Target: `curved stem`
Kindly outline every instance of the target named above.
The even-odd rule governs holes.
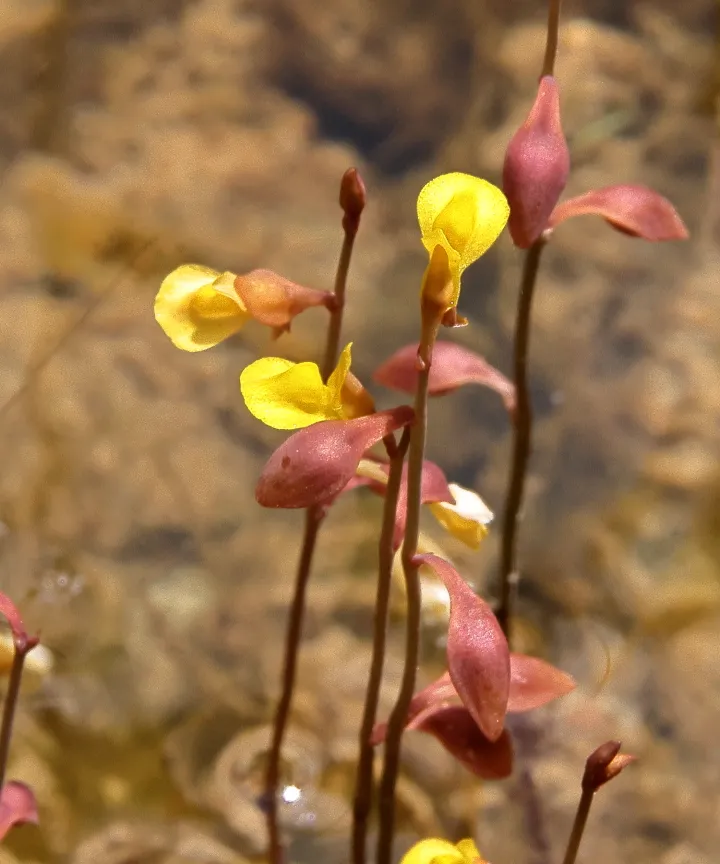
[[[398,498],[402,479],[402,470],[409,440],[409,431],[406,426],[400,441],[391,454],[387,486],[385,492],[382,526],[379,544],[379,567],[374,622],[372,656],[359,741],[359,753],[354,800],[354,813],[351,851],[353,864],[365,864],[368,822],[372,801],[372,789],[374,748],[371,742],[371,736],[376,719],[385,655],[389,603],[394,553],[393,542]]]
[[[421,345],[419,356],[423,358],[418,376],[415,404],[415,423],[412,427],[408,460],[407,522],[402,552],[402,561],[406,584],[407,606],[405,665],[399,695],[389,719],[385,744],[385,757],[379,797],[380,823],[376,864],[391,864],[395,806],[395,791],[399,769],[401,737],[407,720],[409,706],[414,692],[419,653],[421,609],[421,594],[416,557],[419,532],[422,472],[426,437],[428,388],[432,346],[431,342]]]
[[[561,8],[561,0],[549,0],[547,33],[546,42],[546,48],[542,68],[541,77],[554,74],[554,66],[557,52],[558,40],[559,21]]]
[[[509,642],[513,603],[514,587],[517,582],[517,537],[527,469],[531,445],[532,412],[527,370],[532,301],[542,252],[546,242],[541,236],[527,251],[525,259],[519,297],[515,333],[514,356],[514,383],[516,390],[516,408],[514,417],[512,459],[505,506],[501,543],[500,586],[500,597],[497,618]]]
[[[37,638],[26,638],[22,640],[15,640],[13,658],[7,688],[0,727],[0,792],[4,784],[14,721],[22,677],[23,668],[26,656],[37,644]]]
[[[304,532],[285,644],[281,694],[274,718],[272,739],[267,762],[262,800],[265,809],[268,834],[268,864],[283,864],[284,853],[278,817],[278,791],[282,746],[288,721],[296,675],[298,654],[304,616],[306,594],[318,532],[325,515],[325,509],[319,505],[306,510]],[[337,362],[341,334],[347,279],[354,242],[359,223],[359,212],[355,219],[349,219],[346,213],[343,223],[344,237],[336,273],[334,290],[336,303],[330,315],[323,361],[321,369],[323,381],[327,382]]]

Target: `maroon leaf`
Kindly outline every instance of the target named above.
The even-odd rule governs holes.
[[[572,677],[539,658],[521,654],[510,653],[510,685],[507,712],[523,712],[535,709],[570,692],[576,687],[576,683]]]
[[[304,508],[331,501],[354,476],[357,466],[365,451],[387,435],[412,422],[414,414],[410,406],[400,406],[394,409],[351,420],[330,420],[314,424],[293,434],[275,451],[266,464],[256,488],[256,499],[262,506],[282,508]]]
[[[545,76],[540,81],[536,100],[525,122],[512,138],[507,149],[503,171],[503,190],[510,206],[508,228],[516,246],[525,249],[538,239],[547,226],[551,214],[566,184],[570,167],[569,151],[561,124],[558,86],[554,76]]]
[[[624,233],[650,241],[687,240],[688,232],[681,218],[668,200],[653,190],[642,185],[627,184],[604,187],[564,201],[555,208],[550,218],[549,226],[554,227],[569,218],[582,215],[593,214],[603,217],[611,226]]]
[[[414,696],[409,706],[406,727],[410,729],[419,728],[416,723],[422,721],[428,713],[456,704],[461,704],[460,699],[450,677],[449,672],[445,672],[440,678],[428,685]],[[385,741],[387,729],[387,722],[376,723],[371,736],[371,744],[376,745]]]
[[[38,644],[36,637],[29,637],[19,612],[14,603],[4,594],[0,592],[0,612],[7,620],[11,629],[15,646],[20,650],[27,650],[33,646],[28,643]]]
[[[450,609],[447,651],[449,674],[457,693],[484,735],[492,741],[496,741],[502,733],[508,702],[510,682],[510,657],[507,641],[489,605],[474,593],[448,561],[432,554],[417,555],[415,561],[431,566],[447,588],[450,598]]]
[[[433,360],[429,377],[429,392],[431,396],[439,396],[452,391],[466,384],[473,383],[488,387],[500,395],[508,411],[512,414],[515,404],[515,392],[513,384],[501,373],[472,351],[454,343],[443,341],[436,341],[433,351]],[[401,392],[413,394],[416,390],[418,373],[416,362],[417,356],[417,344],[410,344],[398,350],[376,370],[373,377],[375,381],[387,387]]]
[[[4,838],[10,829],[17,824],[30,823],[37,824],[38,820],[37,807],[34,795],[30,788],[24,784],[16,781],[9,781],[3,787],[0,796],[0,839]]]
[[[462,706],[449,706],[426,713],[419,724],[413,727],[435,737],[451,755],[455,757],[464,767],[477,776],[486,779],[501,779],[509,776],[512,770],[513,752],[509,733],[503,729],[495,741],[490,741],[480,730],[468,710]]]

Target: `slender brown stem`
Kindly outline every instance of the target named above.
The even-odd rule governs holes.
[[[548,13],[548,19],[546,43],[546,48],[542,68],[541,77],[554,74],[554,66],[557,52],[559,23],[561,7],[561,0],[549,0]]]
[[[394,554],[393,542],[397,505],[402,478],[402,470],[411,432],[406,426],[399,444],[392,452],[385,495],[381,534],[379,544],[379,567],[374,622],[372,656],[359,741],[359,759],[357,767],[351,852],[353,864],[365,864],[368,821],[372,803],[372,789],[374,748],[371,742],[371,736],[376,719],[385,655],[389,602]]]
[[[422,474],[427,424],[427,403],[432,344],[421,346],[422,368],[419,372],[415,400],[415,422],[411,431],[408,461],[407,484],[407,519],[402,554],[402,561],[406,584],[407,604],[405,663],[399,695],[389,719],[385,747],[385,756],[379,796],[380,822],[376,864],[391,864],[395,813],[395,791],[399,769],[401,739],[407,718],[410,702],[414,693],[419,654],[421,611],[421,592],[416,559],[420,519]]]
[[[278,799],[277,792],[280,779],[281,751],[290,710],[296,674],[298,652],[304,615],[306,589],[310,574],[317,537],[324,515],[322,509],[315,507],[306,510],[305,526],[293,598],[286,635],[281,694],[276,710],[273,727],[273,733],[266,766],[264,805],[266,809],[269,844],[269,861],[273,864],[281,864],[284,855],[278,816]]]
[[[4,784],[14,721],[25,659],[30,650],[38,643],[36,638],[26,638],[22,640],[15,640],[15,649],[7,687],[7,691],[3,708],[2,720],[0,724],[0,791]]]
[[[570,836],[568,842],[563,864],[575,864],[576,857],[587,821],[594,795],[594,789],[583,788]]]
[[[268,831],[268,864],[283,864],[284,854],[278,815],[278,791],[282,746],[288,721],[296,677],[298,654],[304,616],[306,591],[319,529],[325,514],[324,506],[315,506],[306,510],[304,532],[285,643],[281,693],[274,720],[272,737],[266,769],[263,799]],[[334,289],[335,303],[330,315],[321,374],[326,383],[337,363],[342,325],[347,279],[352,252],[364,203],[364,188],[354,168],[345,173],[341,182],[340,203],[345,213],[343,220],[344,237],[336,273]]]
[[[500,596],[497,617],[505,635],[510,640],[514,586],[517,581],[517,537],[527,469],[531,445],[532,412],[527,370],[532,301],[541,255],[546,242],[541,236],[527,251],[525,259],[519,297],[515,333],[514,358],[514,383],[516,390],[516,408],[514,418],[512,460],[506,499],[501,544],[500,585]]]
[[[355,239],[355,233],[346,231],[344,237],[337,269],[334,289],[335,299],[335,306],[330,315],[325,352],[321,372],[324,382],[328,379],[336,365],[339,349],[346,290],[347,277]]]

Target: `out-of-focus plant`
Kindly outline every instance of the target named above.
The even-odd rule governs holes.
[[[559,203],[571,166],[561,124],[559,86],[553,75],[560,13],[560,0],[550,0],[546,53],[536,99],[528,117],[506,148],[502,190],[485,180],[458,171],[433,178],[420,190],[416,204],[421,242],[429,255],[419,296],[420,328],[417,342],[399,349],[374,372],[375,382],[413,397],[413,402],[378,411],[370,393],[351,371],[351,344],[340,350],[348,264],[366,200],[365,186],[355,170],[350,168],[341,181],[344,239],[333,292],[305,288],[264,269],[242,276],[197,265],[181,265],[163,281],[156,299],[154,315],[174,344],[187,351],[201,351],[238,332],[251,317],[281,335],[301,311],[320,305],[330,312],[323,361],[295,363],[281,357],[262,357],[241,371],[240,390],[249,412],[269,426],[292,432],[269,458],[256,485],[256,500],[266,508],[305,509],[305,525],[287,631],[279,703],[276,711],[261,804],[267,813],[269,864],[284,862],[284,847],[277,813],[282,746],[294,688],[307,589],[319,528],[339,494],[364,486],[383,496],[371,663],[359,735],[351,846],[351,864],[365,864],[373,803],[378,812],[377,864],[391,863],[395,823],[395,796],[402,736],[407,729],[432,734],[466,769],[483,778],[500,779],[512,772],[513,744],[505,722],[508,713],[530,711],[570,692],[576,685],[570,677],[544,660],[511,651],[512,589],[517,582],[517,535],[531,441],[531,407],[527,380],[531,304],[542,252],[555,230],[570,217],[597,214],[618,230],[651,241],[684,238],[686,228],[668,201],[646,187],[628,184],[605,187]],[[419,553],[419,538],[423,504],[445,529],[473,549],[480,547],[493,515],[476,492],[448,482],[441,467],[424,459],[429,399],[477,383],[501,396],[513,428],[513,450],[501,542],[499,606],[497,612],[472,589],[451,563],[439,554]],[[515,335],[514,375],[512,381],[470,350],[437,338],[441,329],[468,323],[458,310],[463,272],[492,246],[507,225],[514,244],[525,252]],[[431,567],[450,597],[446,673],[416,694],[421,618],[420,567]],[[376,718],[383,674],[393,560],[398,549],[404,574],[406,614],[404,670],[396,702],[386,723]],[[588,761],[580,806],[565,863],[573,863],[594,791],[630,761],[614,744],[599,749]],[[422,840],[407,853],[402,864],[471,864],[482,859],[473,841]],[[374,751],[384,742],[383,768],[377,791],[374,782]]]

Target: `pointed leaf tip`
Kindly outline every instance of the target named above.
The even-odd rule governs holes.
[[[491,741],[496,741],[502,733],[508,703],[510,683],[510,656],[507,641],[494,614],[488,604],[475,594],[454,568],[447,561],[433,554],[417,555],[415,561],[429,565],[446,586],[451,602],[447,649],[448,668],[451,680],[460,698],[485,736]]]
[[[6,618],[10,627],[16,649],[25,651],[29,650],[37,644],[38,640],[34,637],[30,637],[27,632],[21,616],[16,606],[4,593],[0,592],[0,614]]]
[[[292,435],[275,451],[266,464],[256,488],[256,499],[262,506],[276,508],[304,508],[327,502],[335,497],[353,477],[364,452],[388,434],[412,422],[415,412],[408,406],[400,406],[394,409],[347,421],[337,420],[324,421],[302,429]]]
[[[508,712],[524,712],[538,708],[572,691],[576,687],[576,683],[572,677],[541,659],[522,654],[510,653],[510,683],[508,705]]]
[[[605,187],[591,191],[563,202],[556,207],[551,215],[549,225],[554,228],[562,222],[576,216],[593,214],[601,216],[614,228],[629,235],[654,242],[687,239],[689,235],[686,227],[674,207],[667,199],[648,187],[636,184],[625,184]]]
[[[525,249],[535,242],[546,228],[551,214],[566,184],[570,167],[569,151],[561,124],[558,86],[554,76],[545,76],[541,79],[535,102],[525,122],[515,134],[508,145],[503,168],[503,190],[510,205],[508,228],[516,246]]]
[[[28,786],[17,781],[10,781],[4,785],[0,794],[0,840],[4,838],[12,827],[19,824],[29,823],[38,824],[37,806],[34,794]]]
[[[429,377],[429,395],[439,396],[450,392],[466,384],[478,384],[493,390],[500,395],[509,413],[513,413],[515,405],[515,390],[513,384],[500,372],[472,351],[454,343],[440,340],[436,342],[433,351],[433,360]],[[418,374],[417,363],[417,345],[413,343],[400,349],[377,368],[373,376],[376,382],[391,389],[411,394],[416,390]]]

